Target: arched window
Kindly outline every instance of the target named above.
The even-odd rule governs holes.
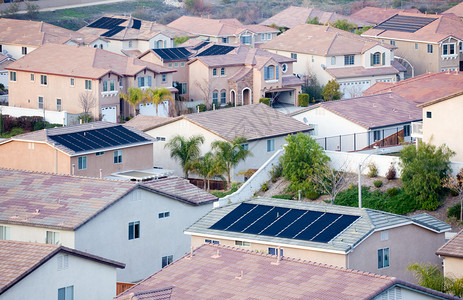
[[[156,48],[159,49],[163,48],[164,44],[162,40],[158,40],[156,43]]]
[[[264,79],[267,80],[271,80],[275,79],[275,66],[271,65],[269,66],[264,68]]]
[[[225,105],[226,103],[226,90],[221,90],[220,95],[220,103],[221,105]]]
[[[224,76],[225,74],[225,68],[222,67],[221,70],[221,76]]]
[[[372,55],[372,65],[380,65],[381,63],[381,53],[377,52]]]
[[[218,91],[216,90],[214,90],[212,94],[212,99],[214,104],[215,103],[217,106],[218,102]]]

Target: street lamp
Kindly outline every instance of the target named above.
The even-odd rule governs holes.
[[[359,208],[362,208],[362,200],[361,183],[361,174],[362,166],[364,163],[371,155],[376,154],[376,151],[375,151],[371,153],[359,164],[358,177],[358,192],[359,204]],[[375,144],[374,148],[375,150],[379,148]]]

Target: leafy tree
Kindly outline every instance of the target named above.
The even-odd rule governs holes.
[[[337,22],[331,23],[330,24],[330,25],[338,29],[351,32],[355,30],[357,27],[357,25],[353,23],[349,23],[346,19],[339,19],[335,21]]]
[[[409,265],[408,270],[414,273],[415,278],[418,280],[418,284],[424,287],[430,288],[441,292],[448,293],[452,294],[459,297],[463,297],[463,277],[459,278],[452,278],[444,276],[438,267],[431,264],[423,264],[416,263]]]
[[[210,179],[216,176],[223,174],[225,170],[224,171],[223,165],[218,159],[212,152],[208,152],[203,156],[196,160],[193,164],[193,171],[204,178],[204,182],[203,189],[206,190],[206,181],[207,183],[207,191],[211,190],[210,189]]]
[[[216,152],[217,157],[226,173],[227,177],[227,185],[229,186],[231,182],[231,177],[230,173],[232,168],[238,165],[238,163],[246,159],[247,157],[252,156],[251,152],[243,147],[242,144],[244,144],[248,141],[243,137],[235,137],[232,142],[222,141],[215,141],[212,143],[212,147]]]
[[[175,37],[174,40],[174,44],[177,46],[189,40],[189,37],[187,36],[182,36],[178,37]]]
[[[155,105],[156,111],[156,116],[158,116],[158,105],[162,103],[166,100],[170,100],[173,106],[174,104],[174,100],[169,90],[165,88],[157,88],[155,89],[147,89],[143,95],[143,98],[147,101],[151,102]]]
[[[189,139],[187,139],[179,135],[175,135],[164,147],[170,149],[170,157],[180,161],[184,174],[184,178],[188,178],[189,171],[193,168],[194,161],[199,158],[200,152],[200,145],[204,143],[204,137],[200,135],[191,136]]]
[[[122,93],[121,95],[120,93],[120,97],[131,105],[135,112],[135,106],[143,101],[145,96],[144,95],[143,91],[139,88],[132,87],[128,89],[127,94]]]
[[[334,79],[330,80],[329,80],[327,84],[323,87],[322,94],[324,101],[330,101],[337,100],[341,99],[342,95],[340,91],[340,86],[338,82]]]
[[[283,27],[277,26],[277,25],[273,23],[274,24],[272,24],[268,27],[281,31],[276,35],[279,35],[289,29],[287,27]]]
[[[314,139],[307,135],[300,133],[296,135],[290,135],[286,137],[287,144],[285,148],[285,153],[281,158],[281,162],[283,169],[282,175],[289,181],[290,181],[289,190],[297,194],[300,189],[304,197],[318,190],[313,178],[318,170],[325,167],[329,161],[329,157],[325,155],[323,150]]]
[[[360,35],[372,28],[372,26],[363,26],[365,27],[355,29],[354,33],[358,35]]]
[[[320,23],[318,17],[313,17],[315,18],[308,18],[306,22],[307,24],[322,25],[321,21]]]
[[[404,148],[400,153],[400,165],[402,169],[402,174],[401,178],[405,192],[411,197],[409,198],[415,200],[418,208],[429,210],[435,210],[439,205],[440,196],[442,192],[441,182],[446,176],[450,170],[450,164],[449,159],[454,153],[447,146],[443,145],[439,147],[421,142],[419,142],[418,146],[410,145]]]

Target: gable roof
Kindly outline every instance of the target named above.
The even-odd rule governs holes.
[[[320,234],[309,228],[308,235],[312,234],[310,238],[305,238],[304,234],[300,231],[301,239],[291,238],[282,230],[286,227],[279,229],[279,222],[258,217],[263,222],[270,222],[266,232],[255,233],[254,229],[243,224],[234,223],[238,228],[241,224],[246,229],[239,232],[221,229],[216,224],[230,213],[229,220],[237,220],[247,213],[247,210],[241,209],[232,213],[235,209],[239,207],[242,203],[233,204],[215,209],[209,213],[185,230],[186,234],[229,239],[235,239],[272,245],[310,249],[316,249],[320,251],[328,251],[342,254],[346,254],[350,252],[373,232],[386,228],[402,226],[412,224],[422,227],[432,232],[441,233],[452,229],[449,225],[426,214],[409,217],[370,209],[311,203],[269,198],[254,198],[243,203],[254,206],[271,206],[276,213],[276,218],[284,223],[285,214],[288,210],[298,210],[345,216],[356,219],[350,223],[339,233],[329,231],[333,221],[332,216],[325,216],[332,221],[314,226],[322,232],[326,231],[326,237],[319,240],[314,238]],[[302,226],[302,231],[308,224],[298,224],[294,223],[290,226]],[[294,234],[299,232],[293,232],[291,228],[287,228]],[[253,218],[250,222],[257,221]],[[276,226],[273,230],[270,226]],[[345,221],[339,219],[341,223]]]
[[[460,3],[448,9],[441,14],[453,14],[461,18],[463,17],[463,2],[460,2]]]
[[[322,24],[333,23],[339,20],[346,20],[350,23],[355,23],[358,27],[362,27],[372,25],[370,22],[355,18],[351,16],[347,16],[339,14],[335,12],[327,12],[313,8],[301,7],[293,6],[289,6],[289,7],[269,18],[259,24],[270,26],[274,24],[281,27],[292,28],[297,25],[306,23],[309,18],[311,19],[318,18],[318,21]]]
[[[157,125],[162,124],[172,119],[172,117],[162,117],[158,116],[142,115],[139,114],[125,123],[124,122],[124,126],[127,126],[135,128],[141,131],[146,131]]]
[[[0,169],[0,221],[3,223],[20,224],[28,226],[55,228],[66,230],[75,230],[135,189],[140,188],[145,189],[157,194],[195,206],[209,203],[217,198],[180,178],[173,177],[157,181],[136,183],[137,182],[101,179],[75,176],[4,169]]]
[[[315,109],[320,107],[328,110],[357,124],[367,129],[371,129],[390,126],[422,120],[422,110],[416,107],[415,103],[393,93],[384,93],[375,95],[325,102],[320,103],[292,113],[289,115],[294,116],[309,110]]]
[[[46,44],[9,65],[6,69],[13,70],[24,71],[66,76],[98,79],[109,73],[113,73],[122,76],[133,76],[144,70],[150,70],[156,73],[168,73],[175,72],[175,70],[148,62],[118,54],[97,48],[83,47],[67,45],[50,44]]]
[[[87,259],[117,268],[125,268],[125,264],[114,261],[62,246],[36,243],[14,241],[8,240],[0,240],[0,259],[2,262],[0,265],[0,289],[0,295],[6,291],[49,260],[57,254],[60,253],[65,253]]]
[[[453,71],[446,71],[446,72],[422,74],[418,76],[394,83],[376,83],[372,86],[363,92],[364,96],[379,94],[390,92],[417,103],[422,103],[441,98],[463,91],[463,72]]]
[[[463,258],[463,230],[462,230],[455,236],[446,243],[440,248],[437,250],[436,255],[439,255],[448,257]]]
[[[385,75],[398,74],[400,71],[396,67],[391,65],[392,66],[387,66],[371,68],[366,68],[362,66],[351,67],[331,68],[325,68],[326,72],[332,76],[337,79],[349,78],[373,76]]]
[[[391,17],[396,14],[404,12],[417,14],[419,15],[423,14],[416,8],[404,9],[386,8],[376,7],[367,6],[351,14],[352,18],[363,20],[370,23],[375,24],[381,23],[383,21]]]
[[[189,299],[193,298],[210,299],[266,299],[270,298],[281,299],[371,299],[394,287],[402,287],[440,299],[459,299],[453,296],[422,287],[390,277],[300,260],[284,258],[277,262],[276,256],[218,245],[205,244],[196,249],[189,254],[162,269],[119,295],[114,299],[123,300],[131,299],[139,300],[150,294],[158,297],[148,299],[161,299],[161,293],[164,292],[162,299]]]
[[[301,24],[290,29],[273,39],[262,45],[261,48],[268,49],[292,52],[310,54],[324,56],[329,56],[353,54],[362,54],[366,51],[378,45],[388,49],[395,49],[396,47],[374,40],[362,37],[358,35],[329,26],[316,25],[310,24]]]
[[[395,39],[433,43],[439,43],[450,37],[454,37],[458,39],[463,39],[463,22],[458,17],[450,15],[419,15],[407,13],[399,13],[380,23],[362,34],[362,36],[369,37]]]

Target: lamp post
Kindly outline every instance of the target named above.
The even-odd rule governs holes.
[[[362,199],[361,182],[361,174],[362,166],[364,163],[371,155],[376,154],[376,152],[372,152],[359,164],[358,177],[358,194],[359,204],[359,208],[362,208]],[[378,146],[374,146],[375,151],[377,148],[378,150]]]

